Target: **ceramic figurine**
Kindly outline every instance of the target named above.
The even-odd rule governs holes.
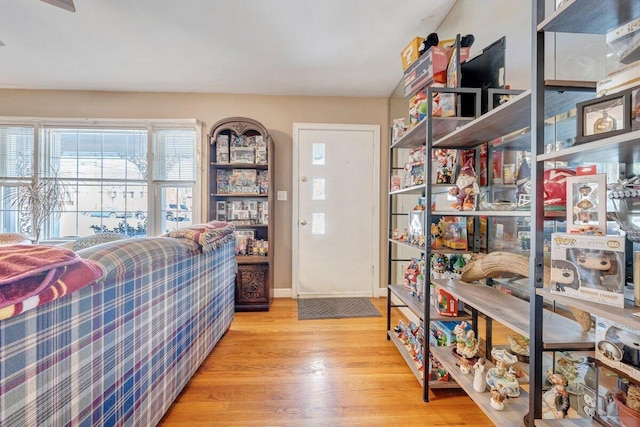
[[[515,397],[519,396],[519,384],[516,377],[515,372],[510,365],[518,360],[516,357],[505,350],[498,350],[494,348],[492,351],[492,355],[496,362],[496,366],[488,370],[486,377],[487,384],[492,388],[499,389],[504,396]]]
[[[477,175],[472,165],[472,159],[469,159],[460,170],[455,186],[449,192],[449,194],[456,196],[457,201],[451,205],[452,209],[460,211],[462,210],[467,211],[475,210],[475,196],[480,193],[479,187],[477,183]]]
[[[465,358],[461,358],[460,361],[460,370],[463,374],[467,375],[471,373],[471,368],[469,360]]]
[[[475,371],[474,372],[473,389],[477,392],[483,393],[486,389],[485,368],[486,367],[484,358],[479,358],[477,362],[475,363],[473,367]]]
[[[471,358],[475,357],[479,348],[479,340],[476,338],[473,330],[466,330],[468,324],[464,320],[454,327],[453,332],[455,336],[457,354],[462,357]]]
[[[491,388],[491,394],[490,403],[491,407],[496,410],[501,411],[504,409],[504,405],[503,401],[505,400],[505,395],[499,390],[495,388]]]
[[[564,419],[566,416],[570,405],[569,400],[569,394],[566,390],[568,383],[563,374],[555,373],[548,378],[552,384],[552,388],[547,391],[543,394],[542,405],[542,419]]]

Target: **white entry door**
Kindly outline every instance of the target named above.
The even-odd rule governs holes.
[[[369,125],[344,125],[295,123],[294,127],[293,208],[293,258],[293,297],[354,296],[376,296],[379,285],[379,157],[380,133],[379,126]]]

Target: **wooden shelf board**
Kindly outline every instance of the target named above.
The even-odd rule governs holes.
[[[490,111],[460,128],[434,141],[433,148],[469,148],[474,147],[481,143],[494,140],[500,135],[506,135],[520,131],[530,127],[531,119],[531,90],[530,89],[514,97],[508,102]],[[595,97],[595,82],[588,82],[548,80],[545,94],[545,118],[550,118],[575,108],[576,103]],[[506,148],[513,149],[522,148],[522,138],[514,138],[512,144],[508,142],[501,142],[500,145]],[[527,132],[523,131],[523,135]]]
[[[490,406],[490,392],[478,393],[473,388],[473,375],[468,375],[462,374],[456,364],[457,360],[451,353],[451,347],[431,347],[431,351],[436,358],[469,396],[492,421],[498,426],[516,426],[523,425],[523,418],[529,409],[529,400],[528,393],[521,388],[520,395],[516,398],[512,398],[505,400],[504,405],[505,407],[503,411],[497,411]],[[487,360],[485,366],[485,372],[494,366]]]
[[[268,164],[240,163],[222,163],[210,162],[210,165],[216,167],[220,169],[268,169]]]
[[[421,146],[425,144],[426,138],[426,127],[427,119],[425,118],[412,128],[405,133],[402,138],[401,138],[390,146],[390,149],[405,148],[413,148]]]
[[[584,427],[597,426],[601,427],[601,424],[590,418],[577,418],[571,419],[567,418],[562,420],[535,420],[535,426],[540,427]]]
[[[531,216],[531,211],[510,211],[492,210],[490,211],[432,211],[432,215],[447,216],[479,216],[502,217],[522,217]]]
[[[637,140],[640,139],[640,130],[637,130],[590,142],[573,146],[562,150],[541,154],[537,156],[537,161],[563,161],[584,162],[598,162],[605,158],[610,162],[640,162],[640,152],[637,148]]]
[[[526,337],[530,337],[530,307],[529,303],[485,285],[470,283],[454,280],[431,280],[442,287],[454,296],[474,308],[516,332]],[[547,350],[578,349],[590,350],[595,348],[595,337],[593,332],[583,332],[578,323],[551,311],[544,310],[542,322],[544,326],[543,348]]]
[[[391,243],[418,251],[424,252],[426,248],[411,244],[407,243],[403,241],[390,238],[389,240]]]
[[[569,0],[560,8],[553,13],[538,25],[538,31],[573,33],[604,34],[628,21],[640,16],[640,3],[633,1],[605,0]]]
[[[387,331],[389,337],[392,342],[397,348],[401,355],[421,386],[423,386],[423,380],[422,371],[418,370],[415,362],[400,339],[397,337],[393,331]],[[446,382],[442,381],[429,381],[429,388],[438,389],[449,388],[461,388],[455,381],[450,381]]]
[[[530,122],[531,98],[530,99],[531,91],[527,90],[521,94],[513,97],[510,101],[486,113],[464,126],[436,140],[432,144],[434,148],[446,147],[451,148],[469,148],[474,147],[481,143],[495,139],[497,135],[505,135],[523,128],[529,126]]]
[[[268,194],[252,193],[215,193],[211,196],[220,197],[264,197],[264,198],[268,197]]]
[[[269,264],[270,262],[270,257],[266,256],[239,255],[235,257],[238,264]]]
[[[421,194],[425,189],[425,185],[416,185],[418,186],[413,186],[400,189],[401,190],[390,191],[389,193],[390,195],[405,194]]]
[[[413,312],[417,316],[423,320],[425,306],[424,301],[418,301],[416,297],[412,296],[410,291],[404,285],[389,285],[389,288],[394,296],[395,296]],[[472,317],[463,311],[458,317],[443,316],[438,313],[433,306],[430,306],[430,320],[433,321],[467,320]]]
[[[596,316],[600,316],[624,325],[636,330],[640,330],[640,317],[633,316],[633,313],[640,312],[640,307],[636,307],[630,302],[625,301],[625,308],[620,308],[569,297],[561,294],[551,293],[549,289],[545,288],[537,288],[535,292],[545,298],[578,308]]]

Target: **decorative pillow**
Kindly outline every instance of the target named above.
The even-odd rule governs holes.
[[[98,245],[103,243],[129,238],[128,236],[118,233],[101,233],[99,234],[82,237],[77,240],[73,246],[73,250],[76,251]]]
[[[19,233],[0,233],[0,245],[28,244],[30,244],[33,242],[29,236]]]

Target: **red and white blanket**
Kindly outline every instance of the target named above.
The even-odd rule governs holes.
[[[178,229],[162,235],[165,237],[182,238],[191,240],[198,244],[203,253],[210,252],[215,250],[234,238],[234,232],[235,228],[233,224],[221,221],[212,221],[204,224],[196,224],[189,227]]]
[[[93,261],[81,259],[76,253],[71,250],[55,246],[35,245],[10,245],[0,247],[0,320],[14,316],[25,311],[56,299],[77,290],[98,280],[104,275],[103,269]]]

